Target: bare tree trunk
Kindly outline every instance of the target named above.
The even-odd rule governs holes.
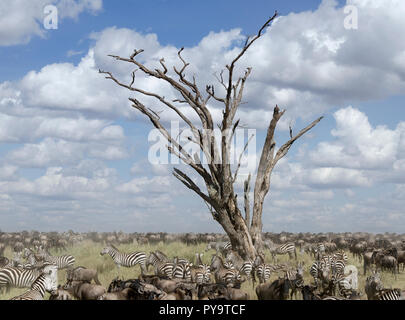
[[[255,36],[247,38],[243,47],[230,65],[226,65],[228,79],[223,78],[223,70],[217,80],[225,89],[226,97],[217,97],[213,85],[206,85],[206,96],[203,95],[196,83],[195,76],[188,80],[184,72],[189,65],[182,56],[183,47],[178,52],[178,58],[183,64],[180,70],[173,66],[174,76],[171,76],[163,58],[159,61],[161,68],[150,69],[136,59],[143,50],[137,50],[128,58],[110,55],[117,60],[126,62],[136,66],[138,71],[143,72],[147,77],[152,77],[170,85],[180,98],[170,101],[157,93],[151,92],[133,86],[135,79],[135,71],[132,72],[132,80],[129,85],[122,83],[109,72],[98,70],[117,84],[143,97],[155,98],[159,105],[176,113],[179,119],[191,129],[192,135],[189,139],[192,143],[196,144],[209,162],[205,165],[201,164],[198,154],[189,154],[183,146],[165,127],[160,120],[159,114],[145,105],[137,98],[129,98],[133,107],[149,118],[150,121],[168,141],[168,150],[190,167],[203,179],[206,189],[205,193],[187,174],[175,167],[173,175],[188,188],[200,196],[207,204],[214,219],[219,222],[229,237],[233,248],[243,259],[254,259],[258,253],[263,252],[262,229],[262,215],[264,199],[270,188],[270,176],[275,165],[288,151],[291,146],[296,140],[320,121],[322,117],[316,120],[293,138],[290,130],[291,139],[287,142],[275,153],[274,133],[278,122],[285,111],[275,107],[262,152],[255,183],[252,216],[251,220],[249,192],[250,192],[250,175],[244,186],[245,218],[242,217],[234,190],[234,186],[241,163],[242,154],[246,151],[249,139],[240,157],[236,169],[232,173],[230,161],[231,142],[240,119],[235,121],[235,115],[242,101],[245,83],[251,72],[251,68],[247,68],[244,74],[235,81],[233,76],[235,64],[256,40],[261,37],[263,32],[277,16],[277,11],[272,17],[268,19]],[[212,115],[206,105],[211,98],[224,104],[223,120],[219,126],[222,134],[221,141],[217,142],[213,130],[215,126]],[[183,114],[180,105],[187,104],[198,117],[200,124],[196,124]]]

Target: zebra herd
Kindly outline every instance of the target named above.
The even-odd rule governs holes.
[[[112,244],[105,246],[100,252],[101,256],[109,256],[116,266],[118,277],[122,267],[131,268],[139,265],[140,269],[139,279],[142,283],[143,289],[152,287],[177,297],[185,297],[186,292],[196,291],[188,296],[202,296],[216,299],[223,296],[245,298],[250,296],[240,288],[244,282],[250,283],[255,290],[258,299],[296,299],[299,293],[304,300],[347,300],[360,299],[357,267],[348,263],[348,254],[342,249],[331,248],[322,243],[312,244],[311,252],[315,260],[308,265],[298,259],[296,244],[292,242],[277,245],[267,240],[265,246],[272,262],[265,259],[265,253],[258,254],[254,260],[244,260],[233,250],[230,242],[220,242],[208,243],[204,253],[195,253],[194,258],[170,257],[158,249],[147,253],[142,251],[127,253],[122,252]],[[96,270],[88,269],[82,266],[74,268],[76,260],[72,255],[52,256],[48,250],[40,247],[36,250],[25,248],[11,260],[0,256],[0,288],[30,288],[22,295],[12,298],[22,300],[43,300],[46,292],[50,292],[52,297],[69,297],[68,289],[77,297],[109,299],[106,291],[98,280]],[[403,300],[403,294],[400,289],[385,289],[376,273],[367,279],[365,291],[369,300]],[[63,287],[57,285],[57,270],[65,269],[68,281]],[[305,284],[304,275],[306,270],[313,279],[313,284]],[[289,263],[278,263],[278,255],[288,255]],[[123,299],[131,296],[126,289],[118,296]],[[209,259],[203,256],[210,250],[214,250]],[[176,294],[167,291],[166,286],[176,290]],[[278,279],[271,281],[272,275],[276,275]],[[89,290],[88,294],[76,293]],[[96,284],[90,284],[94,278]]]
[[[11,287],[20,288],[31,288],[20,296],[12,298],[15,300],[42,300],[46,292],[54,292],[57,288],[57,270],[72,267],[75,262],[75,258],[71,255],[53,256],[46,250],[40,247],[37,253],[32,250],[24,247],[24,250],[15,255],[15,259],[11,260],[1,256],[3,265],[0,265],[0,290],[3,291],[4,287],[8,292]],[[24,257],[29,263],[22,263],[20,258]]]

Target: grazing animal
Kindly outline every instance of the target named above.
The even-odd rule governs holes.
[[[377,292],[377,300],[401,300],[401,298],[402,294],[401,289],[382,289]]]
[[[205,284],[203,285],[198,285],[197,288],[197,296],[199,300],[211,300],[224,299],[228,291],[227,290],[227,286],[223,284]]]
[[[57,270],[56,266],[47,266],[39,276],[35,280],[32,284],[30,290],[18,296],[12,298],[9,300],[43,300],[44,298],[45,292],[52,292],[57,290]]]
[[[196,282],[198,284],[203,284],[210,283],[211,281],[211,273],[210,266],[205,264],[202,264],[197,267],[191,268],[191,280],[192,282]]]
[[[132,267],[139,264],[141,269],[141,274],[146,273],[146,252],[134,252],[129,254],[120,252],[117,248],[111,245],[104,248],[100,253],[102,255],[109,254],[119,270],[121,266],[126,267]]]
[[[173,280],[167,279],[162,279],[156,276],[146,282],[153,285],[157,288],[167,293],[174,293],[179,284],[178,282]]]
[[[13,263],[7,258],[2,256],[1,258],[0,256],[0,268],[14,267],[14,263]]]
[[[329,275],[329,268],[326,262],[321,260],[322,261],[314,261],[310,269],[310,274],[314,279],[316,287],[317,286],[321,283],[319,283],[320,280],[322,284],[328,277]]]
[[[93,279],[96,284],[101,285],[98,278],[97,270],[93,269],[88,269],[84,267],[80,266],[70,270],[66,270],[67,280],[90,282],[91,282]]]
[[[134,290],[130,288],[126,288],[121,291],[113,292],[109,292],[105,293],[97,298],[97,300],[134,300],[135,294]]]
[[[133,300],[158,300],[166,295],[165,291],[160,290],[153,285],[142,281],[138,279],[132,279],[123,281],[118,279],[114,279],[109,285],[108,292],[118,292],[123,290],[127,288],[130,288],[134,290]]]
[[[381,278],[379,273],[373,272],[373,274],[366,278],[365,290],[368,300],[378,300],[378,293],[383,287],[382,288]]]
[[[290,286],[290,282],[286,279],[280,278],[270,283],[266,283],[260,284],[256,287],[256,294],[258,298],[258,300],[287,300],[289,295]]]
[[[285,270],[284,278],[289,281],[291,289],[291,293],[290,297],[292,300],[294,294],[295,298],[297,295],[297,289],[301,288],[303,286],[304,282],[303,276],[304,272],[304,262],[299,262],[296,269],[290,270]]]
[[[402,271],[404,270],[405,264],[405,250],[398,250],[397,253],[398,270],[398,274],[399,272],[399,265],[402,264]]]
[[[212,242],[208,243],[207,248],[206,246],[205,252],[209,251],[210,249],[214,249],[216,250],[216,254],[221,253],[222,256],[226,256],[227,252],[230,250],[232,250],[232,247],[231,242],[227,241],[228,242]]]
[[[204,253],[196,253],[196,264],[192,266],[191,271],[191,281],[200,284],[210,283],[211,281],[211,269],[209,265],[203,263],[201,258],[203,254]]]
[[[303,297],[303,300],[321,300],[322,298],[317,294],[314,292],[317,290],[317,286],[312,286],[306,285],[301,288],[301,292]]]
[[[50,263],[57,266],[58,268],[59,269],[72,268],[75,262],[75,258],[71,255],[53,256],[49,254],[50,253],[45,250],[41,250],[43,251],[37,255],[42,258],[45,262]]]
[[[398,268],[398,263],[396,258],[390,255],[385,255],[383,252],[379,251],[374,251],[372,255],[372,260],[375,264],[377,268],[377,269],[384,270],[390,270],[394,275],[396,279],[396,275]]]
[[[168,277],[169,279],[173,279],[173,274],[176,266],[174,263],[170,262],[162,261],[155,252],[151,252],[146,260],[145,265],[146,265],[146,269],[149,269],[149,265],[151,265],[154,267],[154,271],[155,275]]]
[[[173,273],[173,279],[178,279],[190,282],[192,278],[191,273],[191,271],[192,263],[187,262],[189,263],[177,263],[175,266]]]
[[[275,261],[277,255],[281,255],[288,254],[290,259],[292,259],[294,254],[296,260],[297,258],[297,256],[295,244],[291,242],[288,243],[286,243],[279,246],[274,246],[270,248],[270,252],[272,255],[273,261]]]
[[[258,265],[256,269],[256,274],[259,280],[260,285],[261,284],[267,282],[270,278],[272,269],[270,265],[262,263],[263,264]]]
[[[61,285],[58,285],[57,290],[52,292],[50,297],[49,300],[73,300],[73,296],[67,291],[63,289]]]
[[[5,287],[7,291],[12,287],[20,288],[24,288],[26,287],[30,288],[33,283],[44,270],[47,270],[52,267],[48,265],[41,268],[27,269],[20,268],[14,267],[9,267],[0,269],[0,288]]]
[[[97,285],[91,284],[87,282],[68,280],[66,284],[63,287],[64,290],[66,290],[76,298],[80,300],[96,300],[106,292],[105,288],[99,285]]]
[[[239,285],[242,280],[241,276],[238,270],[234,269],[229,269],[225,267],[223,260],[220,256],[216,255],[213,255],[211,261],[210,269],[214,272],[215,282],[218,284],[222,284],[234,286],[234,287]]]
[[[245,275],[247,277],[248,281],[252,283],[253,287],[256,281],[255,276],[253,270],[254,262],[250,260],[246,261],[245,261],[238,256],[234,251],[230,250],[226,256],[226,260],[227,262],[231,262],[235,269],[237,269],[241,275]]]
[[[373,255],[373,251],[367,251],[363,253],[363,274],[366,275],[367,269],[367,268],[371,266],[373,262],[372,255]]]

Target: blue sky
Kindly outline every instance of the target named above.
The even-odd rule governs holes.
[[[260,151],[273,106],[278,104],[287,111],[277,133],[278,146],[288,138],[288,123],[294,123],[294,132],[322,114],[325,118],[310,133],[298,141],[273,173],[272,188],[266,199],[263,219],[265,231],[337,231],[402,232],[405,221],[403,210],[405,195],[405,123],[404,119],[405,59],[405,42],[403,38],[405,5],[392,0],[304,1],[198,1],[19,0],[0,4],[0,107],[0,229],[13,231],[23,229],[97,231],[121,230],[126,231],[210,232],[220,230],[209,214],[203,202],[172,177],[170,165],[153,165],[148,160],[150,124],[127,103],[128,92],[118,88],[97,73],[98,69],[108,70],[127,80],[131,69],[108,58],[107,54],[129,55],[133,49],[144,48],[143,59],[153,65],[158,57],[165,57],[168,62],[176,61],[173,52],[184,46],[184,54],[191,63],[202,87],[215,81],[213,74],[223,68],[245,37],[254,33],[276,9],[281,16],[240,62],[240,68],[254,67],[246,89],[246,103],[241,106],[239,116],[247,127],[257,129],[256,148]],[[45,30],[43,26],[43,7],[50,4],[58,7],[58,30]],[[358,13],[358,27],[350,30],[344,27],[345,5],[354,6]],[[141,76],[138,83],[170,96],[174,92]],[[162,120],[170,122],[170,115],[165,113]],[[219,106],[211,105],[215,115]]]

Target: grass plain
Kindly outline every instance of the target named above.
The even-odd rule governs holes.
[[[49,250],[53,256],[60,255],[69,254],[74,256],[76,260],[75,266],[82,266],[98,270],[98,277],[102,285],[107,288],[111,281],[118,276],[124,279],[130,279],[137,278],[140,273],[140,267],[137,266],[129,268],[121,267],[119,271],[109,255],[100,256],[100,253],[105,245],[88,240],[84,240],[76,245],[69,247],[62,251]],[[150,251],[159,250],[165,253],[170,259],[176,256],[186,258],[195,263],[195,253],[204,253],[202,258],[203,262],[209,264],[212,256],[216,250],[210,250],[205,252],[206,244],[192,245],[187,245],[181,242],[166,243],[160,242],[156,244],[144,245],[138,245],[137,243],[117,245],[118,250],[127,253],[137,251],[143,251],[148,254]],[[304,262],[304,278],[305,284],[309,284],[313,282],[313,277],[308,273],[314,259],[309,254],[301,253],[297,249],[297,260],[290,260],[288,255],[281,256],[277,256],[277,263],[284,263],[295,267],[298,261]],[[401,267],[400,272],[396,279],[391,273],[385,272],[381,273],[384,287],[389,288],[398,288],[405,289],[405,273]],[[364,290],[366,278],[370,273],[371,269],[363,276],[363,263],[346,251],[349,257],[348,264],[353,264],[358,268],[359,274],[358,281],[359,289],[362,294],[362,299],[367,299]],[[27,288],[13,288],[8,292],[0,293],[0,300],[7,300],[28,290]],[[250,299],[257,299],[255,291],[251,283],[246,281],[242,285],[242,290],[250,294]],[[58,270],[58,283],[63,285],[66,280],[66,270]],[[5,256],[11,259],[12,255],[11,247],[7,247],[5,251]],[[266,251],[266,263],[273,263],[270,253]],[[278,274],[272,274],[270,281],[277,279]],[[153,271],[150,266],[149,273],[150,275]],[[45,299],[49,299],[49,293],[47,293]],[[299,294],[297,299],[301,299],[301,294]]]

